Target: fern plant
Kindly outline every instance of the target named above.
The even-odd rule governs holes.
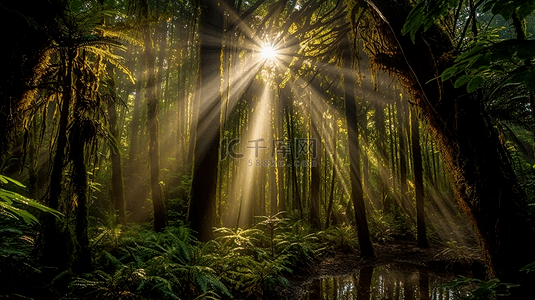
[[[285,223],[289,219],[281,217],[284,212],[280,212],[276,214],[271,216],[257,216],[263,221],[261,221],[256,225],[259,227],[263,227],[268,231],[270,244],[271,253],[271,257],[274,258],[274,245],[275,231],[281,224]]]
[[[502,283],[498,278],[491,279],[486,281],[477,279],[460,276],[452,281],[444,284],[443,287],[451,289],[456,295],[458,299],[469,300],[482,300],[497,299],[500,297],[510,295],[510,289],[519,286],[518,284]]]
[[[61,213],[37,202],[12,191],[0,188],[0,214],[11,218],[22,219],[26,224],[39,223],[36,217],[26,210],[16,207],[21,205],[27,208],[32,208],[37,209],[43,212],[50,213],[58,217],[62,215]],[[26,186],[16,180],[0,174],[0,182],[4,185],[11,183],[23,188]]]
[[[145,256],[150,253],[154,254],[150,259],[146,260],[146,266],[147,274],[155,276],[164,282],[178,295],[187,299],[191,299],[203,295],[207,297],[230,297],[232,296],[228,289],[220,280],[212,266],[213,261],[213,257],[204,254],[188,228],[184,226],[179,227],[169,227],[162,233],[155,233],[149,237],[149,239],[137,247]]]
[[[299,221],[287,227],[288,228],[275,238],[275,246],[276,252],[285,256],[291,267],[303,267],[309,265],[315,261],[318,254],[324,249],[319,248],[320,242],[318,237],[318,233],[311,233],[311,230],[307,224],[301,221]]]
[[[350,253],[357,253],[359,248],[357,235],[353,227],[348,225],[341,224],[330,227],[324,231],[318,233],[320,239],[324,245],[326,251],[333,253],[337,252]]]

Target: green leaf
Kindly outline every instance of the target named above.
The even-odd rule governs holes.
[[[462,63],[458,63],[446,69],[441,75],[441,79],[444,81],[449,79],[457,75],[466,70],[467,64],[468,63],[464,62]]]
[[[427,1],[421,1],[416,4],[412,9],[408,16],[404,25],[402,29],[402,34],[410,33],[411,38],[414,43],[415,39],[415,36],[420,27],[423,27],[423,30],[426,31],[439,19],[448,12],[449,9],[455,5],[457,1],[453,0],[448,1],[440,0],[429,0]]]
[[[484,5],[482,10],[483,10],[484,13],[489,12],[487,11],[491,10],[498,0],[493,0],[489,1]]]
[[[500,13],[504,18],[505,20],[509,20],[511,17],[515,9],[515,7],[513,3],[507,3],[502,9],[500,12]]]
[[[462,75],[455,81],[454,86],[456,88],[458,88],[466,84],[471,78],[471,76],[469,75]]]
[[[535,70],[531,70],[524,79],[524,82],[526,87],[529,92],[531,92],[535,91]]]
[[[468,83],[467,88],[467,92],[471,93],[472,92],[482,85],[484,81],[483,77],[478,75],[478,76],[473,77]]]
[[[535,2],[533,1],[527,1],[517,9],[517,15],[520,20],[524,19],[535,10]]]
[[[528,273],[534,271],[535,271],[535,262],[531,263],[525,266],[520,269],[522,271],[526,271]]]
[[[0,179],[4,184],[8,184],[6,183],[11,182],[15,184],[20,187],[26,187],[23,184],[16,180],[6,176],[2,175],[0,175]]]
[[[16,204],[32,207],[44,212],[50,213],[58,217],[62,215],[61,213],[57,211],[35,201],[25,197],[17,193],[7,190],[0,188],[0,211],[11,217],[17,218],[18,219],[22,218],[24,222],[29,224],[34,223],[38,223],[37,218],[27,211],[23,209],[13,206]],[[0,175],[0,180],[5,183],[7,182],[11,182],[19,186],[24,187],[21,183],[4,175]]]

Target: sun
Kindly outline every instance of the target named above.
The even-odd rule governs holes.
[[[262,57],[262,59],[267,60],[272,60],[276,58],[278,54],[276,49],[272,46],[268,44],[264,44],[260,50],[260,53]]]

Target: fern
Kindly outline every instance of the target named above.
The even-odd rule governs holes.
[[[62,216],[61,213],[26,197],[14,192],[0,188],[0,214],[11,218],[22,219],[26,224],[39,223],[36,217],[27,211],[16,207],[15,205],[22,205],[30,208],[34,208],[46,213],[50,213],[58,217]],[[0,175],[0,181],[4,184],[12,183],[20,187],[26,187],[19,182],[4,175]]]

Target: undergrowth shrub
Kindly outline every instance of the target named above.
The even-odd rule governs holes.
[[[346,253],[357,253],[359,248],[358,239],[357,233],[353,227],[345,224],[340,224],[331,226],[318,234],[320,239],[324,245],[324,252],[329,253],[335,253],[339,252]]]
[[[371,237],[374,242],[383,243],[392,242],[396,237],[403,238],[414,239],[416,230],[414,223],[409,217],[396,210],[394,212],[386,214],[381,210],[372,210],[370,214],[370,233]]]

